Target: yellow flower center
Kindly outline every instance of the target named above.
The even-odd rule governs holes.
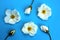
[[[15,15],[11,15],[11,18],[14,19],[15,17]]]
[[[32,29],[32,27],[30,25],[27,29],[29,30],[27,31],[31,31]]]
[[[46,10],[42,10],[42,14],[46,14]]]

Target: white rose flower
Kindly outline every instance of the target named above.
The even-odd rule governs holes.
[[[42,31],[46,32],[49,31],[47,26],[43,25],[40,27]]]
[[[39,17],[43,20],[48,20],[48,19],[51,15],[51,8],[45,4],[42,4],[38,9],[38,17]]]
[[[26,14],[30,14],[31,10],[32,10],[32,6],[29,6],[25,11],[24,13]]]
[[[5,23],[14,24],[17,22],[19,22],[21,19],[19,12],[15,9],[13,10],[7,9],[6,12],[6,17],[4,19]]]
[[[37,33],[38,26],[37,28],[37,25],[32,22],[27,22],[29,23],[25,23],[22,29],[22,32],[26,34],[30,34],[28,35],[33,36]]]

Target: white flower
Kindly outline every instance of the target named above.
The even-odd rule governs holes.
[[[49,31],[47,26],[43,25],[40,27],[42,31],[46,32]]]
[[[22,32],[26,34],[30,34],[28,35],[33,36],[37,33],[38,26],[37,28],[37,25],[32,22],[27,22],[29,23],[25,23],[22,29]]]
[[[48,20],[48,19],[51,15],[51,8],[45,4],[42,4],[38,9],[38,16],[43,20]]]
[[[15,9],[13,10],[7,9],[6,12],[6,17],[4,19],[5,23],[14,24],[17,22],[19,22],[21,19],[19,12]]]
[[[30,14],[31,10],[32,10],[32,6],[29,6],[25,11],[24,13],[26,14]]]

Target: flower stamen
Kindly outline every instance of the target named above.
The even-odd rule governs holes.
[[[42,10],[42,14],[46,14],[46,10]]]
[[[27,31],[31,31],[32,29],[33,28],[29,26],[27,29],[29,30]]]
[[[13,19],[15,18],[15,15],[12,15],[10,16],[12,20]]]

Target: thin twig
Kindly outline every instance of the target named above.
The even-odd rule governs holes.
[[[6,40],[7,39],[9,35],[8,34],[4,40]]]
[[[34,0],[32,0],[31,6],[33,4]]]
[[[46,33],[49,35],[50,40],[52,40],[50,33]]]

